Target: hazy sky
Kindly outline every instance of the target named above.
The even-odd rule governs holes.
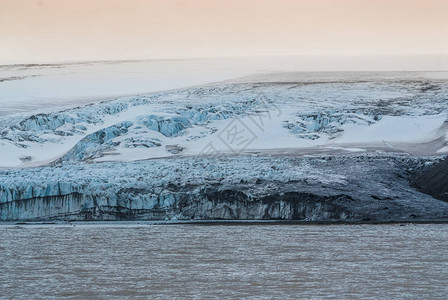
[[[417,55],[448,54],[448,0],[145,0],[0,0],[0,63],[45,62],[81,60],[208,57],[219,56],[276,55]]]

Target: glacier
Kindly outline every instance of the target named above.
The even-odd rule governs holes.
[[[364,221],[447,220],[447,204],[417,190],[410,180],[445,158],[448,147],[448,83],[445,79],[414,78],[407,76],[374,76],[354,80],[352,75],[329,80],[296,80],[293,74],[277,75],[258,80],[252,78],[134,96],[119,97],[89,104],[44,112],[0,117],[0,220],[207,220],[268,219],[314,221]]]

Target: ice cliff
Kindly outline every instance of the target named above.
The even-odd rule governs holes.
[[[255,157],[187,158],[164,159],[125,163],[65,164],[59,167],[49,167],[21,170],[0,170],[0,220],[146,220],[206,220],[267,219],[317,221],[371,221],[448,220],[448,203],[437,200],[410,187],[407,177],[432,165],[439,159],[425,159],[394,155],[349,155],[337,156],[283,158]]]

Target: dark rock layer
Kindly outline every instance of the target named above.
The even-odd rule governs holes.
[[[448,202],[448,157],[446,159],[438,163],[427,170],[424,171],[417,174],[411,178],[411,181],[414,186],[422,192],[430,195],[437,199],[443,200]]]

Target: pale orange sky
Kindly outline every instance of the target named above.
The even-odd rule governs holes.
[[[448,54],[448,0],[219,0],[39,0],[0,0],[0,63],[46,62],[84,60],[135,59],[267,55],[418,55]]]

